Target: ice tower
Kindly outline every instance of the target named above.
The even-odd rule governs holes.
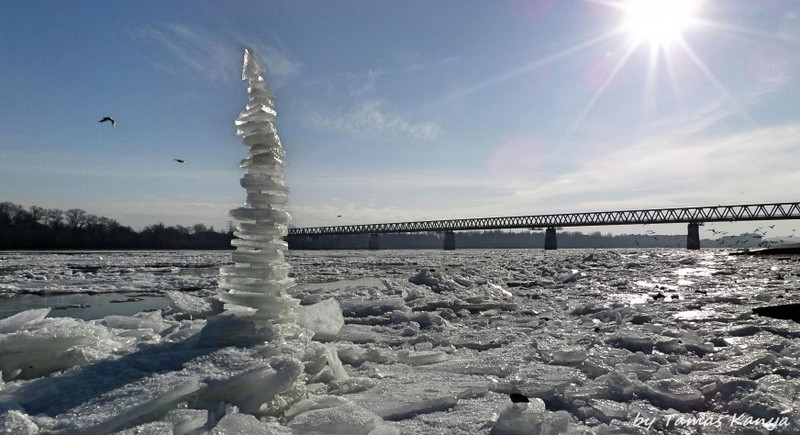
[[[231,330],[229,323],[223,332],[227,337],[205,337],[213,341],[237,343],[250,338],[260,341],[271,341],[278,337],[287,338],[303,334],[303,330],[297,326],[297,308],[299,303],[288,295],[286,290],[294,285],[294,280],[288,276],[289,266],[283,257],[288,245],[282,238],[287,234],[291,217],[286,210],[289,190],[284,181],[285,154],[274,124],[277,114],[274,108],[274,94],[268,90],[268,83],[261,75],[266,69],[251,49],[245,49],[242,79],[247,81],[249,101],[236,120],[237,134],[243,137],[242,142],[249,150],[239,166],[248,171],[240,180],[247,193],[243,206],[232,210],[230,214],[238,222],[232,243],[236,249],[232,255],[233,265],[222,268],[219,282],[220,292],[219,299],[225,303],[225,308],[240,320],[237,332]]]
[[[199,345],[213,347],[245,347],[249,353],[270,366],[250,370],[226,381],[216,383],[205,396],[238,406],[242,412],[264,415],[282,416],[288,406],[306,397],[306,382],[329,382],[347,379],[347,375],[335,349],[312,339],[317,334],[335,335],[344,322],[339,304],[332,299],[304,307],[286,291],[295,284],[284,256],[288,246],[283,237],[287,234],[290,217],[286,210],[289,190],[283,180],[284,152],[274,124],[277,115],[268,83],[260,76],[266,70],[251,49],[245,49],[242,79],[248,83],[249,101],[236,120],[237,132],[248,149],[246,157],[239,165],[248,172],[240,180],[247,193],[243,206],[230,211],[230,215],[238,221],[232,244],[236,249],[232,254],[233,264],[222,268],[220,272],[218,299],[224,303],[225,310],[208,318],[205,326],[199,335]]]

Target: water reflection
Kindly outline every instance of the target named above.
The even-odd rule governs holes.
[[[168,306],[168,299],[164,296],[148,294],[88,294],[82,293],[44,296],[25,294],[19,294],[9,298],[0,298],[0,318],[4,318],[26,310],[42,308],[52,308],[49,317],[69,317],[87,320],[100,319],[109,315],[118,315],[129,316],[142,311],[149,311],[163,309]]]

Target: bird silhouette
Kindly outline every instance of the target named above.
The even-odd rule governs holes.
[[[115,120],[113,117],[108,117],[108,116],[103,118],[99,121],[97,121],[101,123],[103,122],[110,121],[113,128],[114,125],[115,126],[116,121]]]
[[[176,158],[174,159],[173,160],[179,163],[185,163],[185,160]]]

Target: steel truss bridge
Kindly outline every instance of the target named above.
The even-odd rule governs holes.
[[[524,228],[533,229],[546,228],[545,249],[555,249],[555,228],[560,227],[684,223],[688,224],[687,248],[699,250],[699,233],[698,226],[708,222],[726,222],[795,219],[800,219],[800,202],[777,203],[646,209],[517,216],[453,219],[354,225],[290,228],[288,236],[310,236],[371,234],[377,250],[377,235],[382,233],[445,232],[445,249],[454,249],[454,231],[475,230],[519,229]],[[372,238],[370,242],[371,248],[373,244]]]

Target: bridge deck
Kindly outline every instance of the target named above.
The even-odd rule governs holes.
[[[614,211],[519,216],[474,218],[354,225],[290,228],[289,235],[328,235],[446,231],[565,227],[641,224],[692,223],[795,219],[800,219],[800,202],[785,203],[754,204],[744,205],[729,205]]]

